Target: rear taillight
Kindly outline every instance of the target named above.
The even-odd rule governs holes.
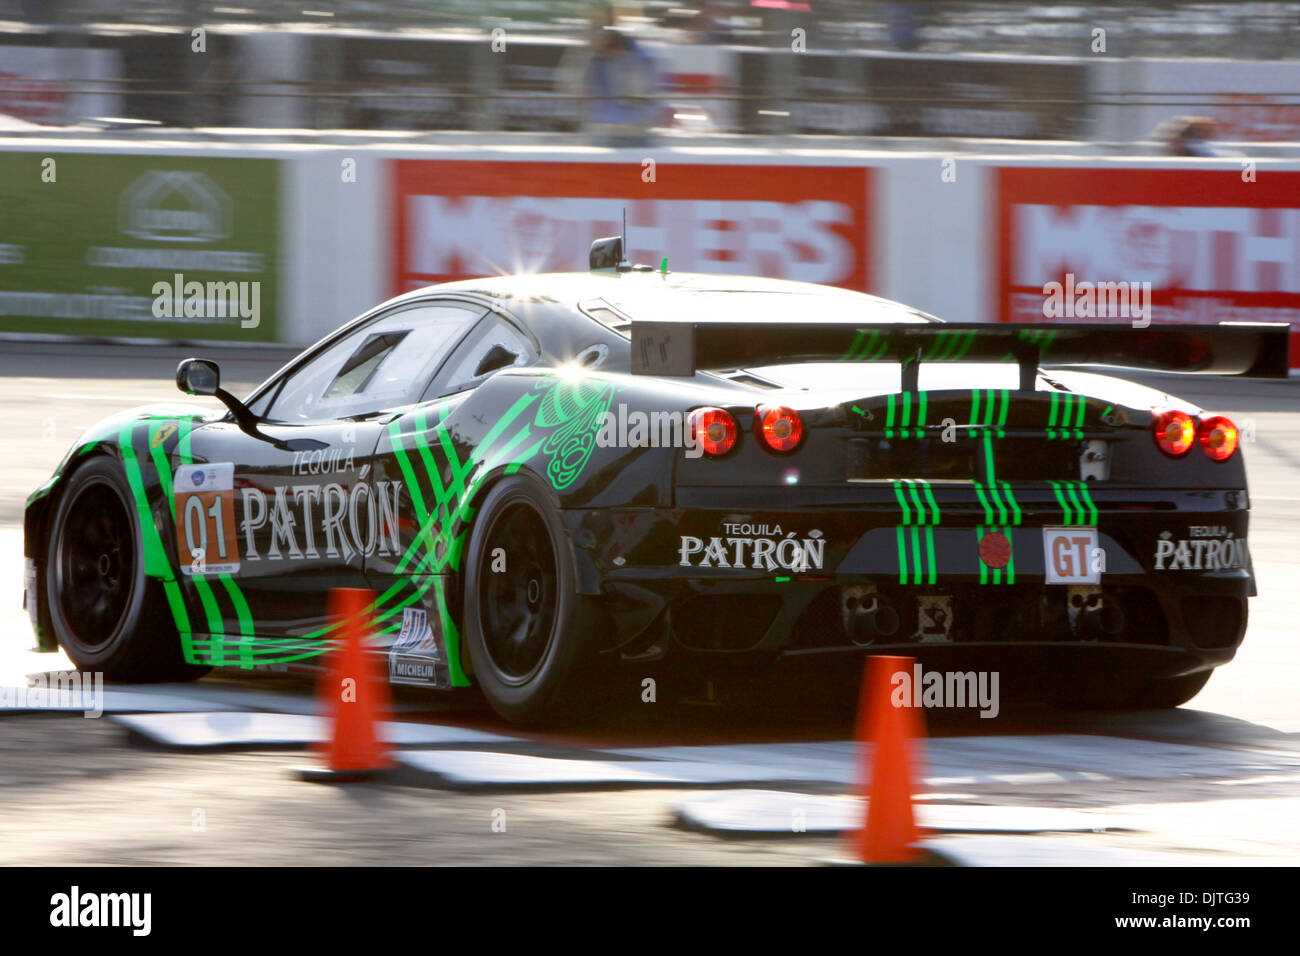
[[[1232,421],[1222,416],[1214,416],[1201,421],[1199,428],[1199,442],[1202,449],[1209,458],[1217,462],[1225,461],[1233,455],[1238,446],[1238,430]]]
[[[736,421],[731,414],[721,408],[708,407],[696,409],[690,413],[689,421],[691,430],[697,445],[707,454],[713,456],[721,456],[731,451],[735,444],[738,432]]]
[[[803,434],[803,426],[798,413],[788,407],[778,406],[759,406],[756,410],[755,429],[761,443],[774,452],[783,453],[791,451],[798,446]]]
[[[1158,415],[1153,425],[1154,436],[1161,451],[1170,456],[1177,457],[1184,455],[1189,451],[1196,439],[1196,430],[1194,418],[1186,413],[1178,410],[1169,410]]]

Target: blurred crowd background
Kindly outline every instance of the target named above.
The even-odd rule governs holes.
[[[1271,59],[1294,56],[1300,48],[1300,4],[1281,2],[1181,2],[1162,0],[1060,4],[1023,2],[953,2],[865,0],[647,0],[615,4],[622,26],[637,35],[676,43],[731,43],[769,45],[785,38],[788,17],[797,17],[818,47],[835,50],[905,49],[944,53],[990,53],[1068,56],[1085,52],[1094,27],[1114,31],[1119,56],[1192,56]],[[282,28],[305,27],[388,31],[437,30],[479,32],[499,25],[538,37],[577,38],[582,34],[594,3],[589,0],[314,0],[262,0],[247,4],[218,0],[2,0],[0,19],[33,25],[115,29],[126,27],[186,27],[201,23]]]
[[[653,0],[609,5],[576,0],[268,0],[252,4],[202,0],[0,0],[0,114],[9,128],[81,124],[411,131],[449,130],[587,132],[617,140],[667,133],[932,137],[1133,142],[1146,139],[1178,155],[1206,155],[1211,141],[1272,142],[1300,140],[1300,88],[1292,69],[1300,43],[1300,3],[1097,2],[1066,5],[1010,2],[868,2],[864,0]]]

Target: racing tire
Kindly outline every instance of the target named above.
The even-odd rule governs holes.
[[[100,672],[108,682],[192,681],[212,669],[184,662],[179,637],[159,581],[146,577],[141,523],[126,477],[117,461],[103,457],[89,460],[72,474],[55,507],[48,535],[44,578],[46,607],[53,634],[79,672]]]
[[[1170,678],[1157,679],[1136,686],[1128,685],[1110,689],[1095,688],[1087,690],[1062,693],[1053,697],[1051,703],[1061,709],[1126,710],[1161,709],[1173,709],[1193,699],[1205,687],[1214,669],[1210,669]]]
[[[529,475],[509,476],[492,487],[479,511],[466,560],[464,618],[466,642],[476,682],[493,711],[514,724],[538,724],[575,716],[590,695],[582,693],[582,682],[593,673],[596,655],[588,646],[600,618],[592,598],[577,594],[577,578],[571,546],[548,488]]]
[[[1135,709],[1172,709],[1190,701],[1204,688],[1214,670],[1210,669],[1180,676],[1153,681],[1133,691],[1129,706]]]

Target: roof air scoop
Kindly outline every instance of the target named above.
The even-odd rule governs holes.
[[[623,240],[621,236],[596,239],[590,247],[589,258],[589,267],[592,271],[601,270],[611,270],[628,269],[628,264],[624,258]]]

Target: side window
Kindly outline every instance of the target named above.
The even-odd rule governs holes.
[[[417,401],[421,388],[483,310],[445,303],[417,306],[383,316],[357,330],[319,354],[286,379],[266,416],[272,421],[292,423],[365,415]]]
[[[536,351],[527,338],[506,320],[494,314],[488,314],[455,351],[444,368],[430,384],[421,398],[427,400],[460,391],[501,368],[528,364],[536,359]]]

